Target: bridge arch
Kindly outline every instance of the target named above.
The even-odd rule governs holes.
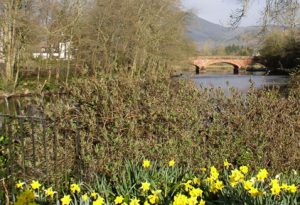
[[[206,67],[218,64],[226,64],[230,65],[234,67],[240,68],[241,66],[236,63],[228,61],[217,61],[219,62],[214,62],[206,64],[204,67]]]
[[[196,68],[196,73],[199,72],[200,69],[204,70],[207,66],[220,63],[225,63],[233,66],[234,68],[234,72],[235,74],[238,73],[239,69],[244,68],[246,69],[249,66],[253,64],[258,63],[264,64],[264,59],[254,56],[200,56],[196,58],[195,58],[193,62]]]

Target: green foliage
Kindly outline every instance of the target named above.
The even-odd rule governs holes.
[[[294,31],[274,31],[266,36],[261,52],[262,56],[266,58],[267,60],[267,65],[274,68],[295,68],[300,65],[300,60],[299,62],[300,56],[300,40],[299,33],[298,33]]]
[[[241,46],[233,44],[232,45],[226,46],[225,49],[225,54],[228,55],[234,55],[245,56],[249,56],[253,55],[253,49],[252,49],[248,47]]]
[[[8,142],[8,138],[2,135],[0,135],[0,175],[3,176],[6,168],[7,162],[8,156],[7,158],[8,152],[7,148]]]

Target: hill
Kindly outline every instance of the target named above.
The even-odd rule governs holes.
[[[187,26],[187,33],[188,37],[192,39],[200,48],[204,43],[209,42],[213,46],[234,44],[239,45],[245,45],[254,44],[258,39],[258,34],[261,28],[256,26],[246,27],[240,27],[235,29],[210,22],[206,20],[195,15],[191,15],[188,21]]]

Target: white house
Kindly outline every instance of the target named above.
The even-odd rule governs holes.
[[[58,48],[59,49],[55,49],[51,50],[54,52],[50,53],[46,51],[46,47],[44,44],[44,46],[42,45],[40,46],[41,50],[40,52],[34,52],[33,55],[34,58],[38,58],[47,59],[51,57],[53,57],[57,59],[65,60],[72,59],[72,55],[70,54],[71,42],[67,42],[63,43],[59,43]]]
[[[3,45],[3,33],[1,29],[0,30],[0,63],[4,63],[5,62],[4,59],[4,53],[2,52],[4,52],[3,48],[4,50]]]

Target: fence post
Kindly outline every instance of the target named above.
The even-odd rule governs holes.
[[[34,170],[36,167],[36,163],[35,148],[35,134],[34,127],[35,129],[34,123],[32,117],[31,119],[31,134],[32,150],[32,160]]]
[[[15,201],[14,192],[14,183],[15,185],[14,178],[14,168],[13,164],[14,160],[13,140],[12,128],[11,127],[12,120],[11,118],[7,118],[8,122],[6,126],[7,126],[8,145],[9,152],[8,155],[8,159],[7,172],[8,170],[7,177],[11,176],[10,177],[11,180],[9,180],[11,185],[11,192],[13,201]]]
[[[77,127],[75,139],[75,160],[76,172],[78,172],[74,174],[78,175],[79,179],[81,179],[82,166],[81,149],[80,131],[79,126],[80,126],[78,120],[77,123]]]

